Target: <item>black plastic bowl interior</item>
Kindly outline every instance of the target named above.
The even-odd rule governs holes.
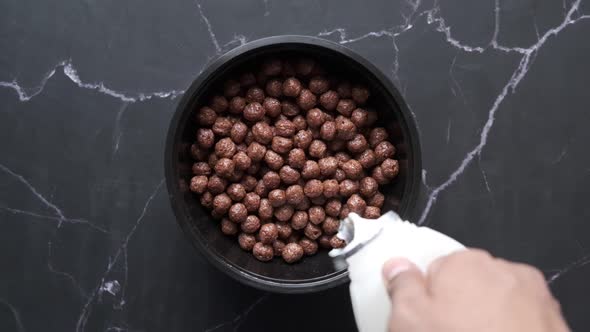
[[[290,266],[278,258],[266,263],[257,261],[251,254],[240,249],[235,238],[222,235],[219,225],[200,204],[198,198],[188,190],[191,174],[190,145],[195,141],[196,125],[192,119],[195,111],[209,98],[212,91],[219,91],[222,83],[232,74],[256,64],[263,58],[270,55],[291,56],[304,56],[314,58],[331,72],[338,73],[352,81],[366,84],[372,92],[368,107],[379,113],[378,125],[386,127],[397,149],[396,157],[400,162],[400,172],[395,181],[381,189],[386,197],[383,211],[394,210],[404,217],[408,217],[413,207],[420,187],[421,157],[417,131],[407,106],[394,86],[374,65],[345,47],[322,39],[300,36],[277,36],[254,41],[234,49],[221,56],[209,65],[198,77],[183,96],[171,121],[167,138],[165,156],[165,173],[170,200],[178,222],[189,239],[213,265],[242,283],[265,290],[286,293],[297,293],[312,292],[330,288],[348,281],[347,270],[335,270],[326,250]]]

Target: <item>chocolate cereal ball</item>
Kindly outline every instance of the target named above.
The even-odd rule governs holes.
[[[311,203],[309,198],[306,196],[304,196],[303,200],[298,204],[295,207],[296,209],[302,211],[306,211],[311,207]]]
[[[332,247],[330,243],[331,236],[329,235],[323,234],[323,235],[319,237],[317,241],[319,244],[319,246],[325,249],[332,249]]]
[[[241,230],[246,233],[250,233],[251,234],[257,232],[261,225],[260,219],[256,216],[254,215],[250,215],[248,216],[247,216],[245,221],[243,221],[240,225]]]
[[[326,114],[318,108],[313,108],[308,111],[306,115],[306,119],[308,124],[311,128],[320,128],[323,123],[325,122],[326,118]]]
[[[228,107],[228,103],[227,99],[223,96],[216,95],[218,96],[215,96],[211,99],[210,106],[217,114],[221,114],[225,112],[226,111]]]
[[[316,241],[304,237],[299,241],[299,245],[303,248],[304,254],[308,256],[314,255],[317,251],[318,249],[318,245]]]
[[[235,96],[230,100],[229,107],[229,112],[232,114],[237,114],[235,115],[241,114],[246,106],[247,102],[246,99],[240,96]]]
[[[352,194],[348,199],[346,204],[350,212],[353,212],[358,214],[361,215],[363,214],[366,207],[366,202],[362,199],[360,195],[356,194]]]
[[[309,110],[313,108],[316,104],[317,102],[317,98],[310,90],[306,89],[302,89],[298,97],[297,98],[297,103],[300,108],[304,110]]]
[[[351,159],[351,157],[348,153],[344,152],[339,152],[334,155],[334,157],[338,160],[339,164],[337,165],[341,166],[344,163]]]
[[[323,189],[323,184],[320,180],[314,179],[313,179],[306,182],[304,188],[304,192],[307,197],[312,198],[318,197],[322,195]]]
[[[218,195],[216,195],[213,200],[213,209],[216,213],[220,215],[224,215],[229,209],[232,204],[232,200],[228,194],[224,193]]]
[[[289,138],[293,136],[294,136],[297,131],[297,126],[291,121],[287,119],[276,120],[274,127],[275,127],[275,134],[280,136]]]
[[[239,223],[245,222],[247,217],[248,217],[247,210],[244,204],[240,203],[235,203],[230,207],[229,212],[228,214],[229,218],[232,222]]]
[[[392,179],[396,177],[399,172],[399,165],[397,160],[392,159],[388,158],[383,161],[381,165],[382,172],[384,176],[390,179]]]
[[[375,146],[374,150],[377,163],[381,163],[383,161],[388,158],[391,158],[395,153],[395,149],[393,145],[389,142],[387,141],[383,141]]]
[[[298,148],[294,148],[296,149],[293,149],[289,152],[288,159],[287,163],[292,167],[296,169],[302,169],[305,164],[306,160],[305,150]]]
[[[296,128],[296,131],[303,130],[307,129],[307,122],[305,118],[301,115],[297,115],[292,120]]]
[[[222,233],[226,235],[236,235],[238,232],[238,225],[232,222],[226,218],[223,218],[220,224]]]
[[[325,204],[327,199],[322,195],[315,197],[310,199],[311,204],[316,205],[317,205],[321,206]]]
[[[232,182],[239,182],[243,176],[244,175],[244,171],[236,169],[232,175],[230,175],[227,179]]]
[[[316,161],[311,160],[307,160],[304,165],[301,174],[303,179],[307,180],[310,179],[316,179],[320,177],[321,173],[321,171],[319,165]]]
[[[271,169],[276,171],[280,169],[283,166],[284,162],[283,158],[277,153],[271,150],[267,150],[265,155],[264,160],[267,166]]]
[[[206,191],[201,195],[200,200],[201,205],[208,209],[212,209],[213,205],[213,199],[214,197],[212,193],[208,191]]]
[[[339,199],[331,199],[329,200],[328,200],[325,206],[325,211],[328,216],[334,217],[338,217],[340,213],[342,206],[342,204]]]
[[[272,244],[278,237],[278,230],[277,226],[273,223],[269,223],[262,225],[260,228],[259,234],[261,242],[265,244]]]
[[[252,250],[256,242],[255,236],[251,234],[243,233],[241,233],[238,237],[238,242],[240,246],[243,250],[250,251]]]
[[[243,203],[249,213],[253,213],[257,211],[258,211],[259,207],[260,207],[261,199],[259,195],[253,192],[249,192],[244,196],[243,201]]]
[[[272,150],[280,154],[284,154],[289,152],[293,147],[293,141],[292,139],[279,136],[274,136],[272,140],[271,146]]]
[[[372,206],[367,206],[362,216],[365,218],[372,219],[377,219],[381,216],[381,212],[380,208]]]
[[[293,206],[289,205],[284,205],[275,209],[274,214],[275,218],[280,221],[285,222],[289,221],[293,215],[294,214],[294,210]]]
[[[267,152],[266,147],[257,142],[253,142],[248,146],[247,153],[248,157],[250,157],[253,162],[258,162],[262,160],[265,156],[266,152]]]
[[[293,229],[292,228],[288,223],[282,222],[278,222],[275,224],[277,227],[278,233],[278,237],[283,240],[285,240],[289,238],[292,234]]]
[[[330,244],[332,247],[333,248],[342,248],[346,246],[346,241],[337,237],[335,234],[330,240]]]
[[[258,210],[258,214],[260,218],[267,220],[267,219],[271,219],[274,213],[274,210],[270,202],[267,198],[260,199],[260,201]]]
[[[362,128],[368,125],[368,112],[365,110],[360,108],[356,108],[352,113],[350,118],[357,128]]]
[[[336,171],[338,167],[338,160],[334,157],[326,157],[319,160],[318,163],[320,170],[320,174],[324,177],[328,177],[333,175]]]
[[[351,153],[356,154],[363,152],[367,150],[369,146],[365,138],[362,134],[356,134],[352,139],[347,142],[347,148]]]
[[[197,142],[200,147],[204,149],[208,149],[212,147],[214,144],[215,140],[215,136],[212,130],[207,128],[199,128],[197,131]]]
[[[328,179],[323,181],[323,196],[326,198],[330,198],[338,196],[339,192],[339,184],[337,180],[333,179]]]
[[[325,77],[319,76],[315,76],[310,79],[309,83],[309,87],[310,91],[317,95],[320,95],[329,90],[329,82]]]
[[[190,154],[193,159],[200,161],[206,160],[209,153],[208,151],[202,148],[198,147],[198,145],[196,144],[192,144],[190,148]]]
[[[280,189],[275,189],[271,191],[270,191],[268,195],[268,198],[270,203],[272,207],[279,207],[285,204],[286,202],[286,194],[284,190]]]
[[[342,169],[338,168],[335,173],[333,177],[336,180],[340,182],[344,181],[346,179],[346,175]]]
[[[303,149],[307,149],[310,145],[313,139],[312,131],[308,130],[300,130],[295,134],[294,141],[294,146],[297,148]]]
[[[346,197],[348,197],[358,192],[359,190],[359,185],[358,181],[354,181],[349,179],[346,179],[339,183],[340,189],[340,195]]]
[[[386,177],[383,173],[382,167],[381,166],[378,166],[374,167],[371,175],[377,182],[380,185],[384,185],[390,182],[390,179]]]
[[[311,222],[317,225],[323,222],[326,216],[324,208],[320,206],[313,206],[308,210],[309,219]]]
[[[280,256],[282,255],[282,251],[286,244],[284,241],[278,239],[274,241],[273,241],[272,245],[274,253],[274,256]]]
[[[251,158],[244,152],[237,152],[232,158],[236,170],[241,171],[247,170],[251,165]]]
[[[350,99],[340,99],[338,103],[336,108],[337,112],[343,115],[343,116],[350,117],[353,111],[356,107],[356,105],[354,101]]]
[[[227,158],[222,158],[220,159],[219,159],[215,166],[215,170],[216,174],[220,176],[225,178],[229,178],[234,174],[235,168],[235,164],[231,159]]]
[[[201,194],[205,192],[207,188],[208,178],[207,176],[202,175],[200,176],[195,176],[191,179],[190,188],[192,192]]]
[[[359,191],[362,196],[366,198],[372,197],[377,191],[378,189],[378,184],[376,180],[374,178],[370,177],[366,177],[362,179],[361,180],[359,186]]]
[[[272,97],[276,98],[281,96],[282,94],[282,86],[283,84],[281,80],[276,78],[273,78],[266,82],[266,86],[265,88],[266,94]]]
[[[251,102],[244,108],[243,113],[244,118],[249,121],[254,122],[262,120],[265,114],[265,108],[258,102]]]
[[[336,127],[336,123],[333,121],[326,121],[321,125],[320,132],[320,136],[323,140],[328,141],[332,141],[336,136],[337,131]]]
[[[363,171],[362,165],[356,160],[352,159],[345,162],[341,165],[341,168],[345,173],[348,179],[357,180],[361,178]]]
[[[337,132],[336,136],[340,139],[345,140],[349,140],[353,138],[355,136],[356,132],[356,128],[353,122],[349,119],[343,116],[338,116],[335,121],[336,121],[336,128]]]
[[[328,111],[332,111],[336,109],[340,99],[338,95],[335,91],[331,91],[331,90],[324,93],[320,96],[320,104],[324,109]]]
[[[195,162],[192,167],[192,171],[194,175],[203,175],[208,176],[206,175],[211,175],[211,168],[209,164],[204,162]]]
[[[377,208],[382,208],[385,198],[383,194],[379,192],[376,192],[373,196],[367,199],[367,204],[370,206],[379,207]]]
[[[205,107],[207,106],[201,108],[197,114],[196,121],[197,119],[198,124],[202,126],[212,126],[215,122],[217,118],[217,114],[214,110],[209,107]]]
[[[239,143],[237,144],[243,143],[248,133],[248,129],[247,125],[240,121],[236,121],[238,122],[234,123],[230,131],[230,137],[234,143]]]
[[[254,246],[252,251],[255,258],[259,260],[264,262],[272,260],[274,253],[272,245],[268,244],[264,244],[261,242],[257,242]]]
[[[258,87],[254,86],[250,87],[246,93],[246,97],[245,95],[246,100],[250,103],[254,103],[254,102],[258,103],[262,103],[264,101],[265,95],[263,90]]]
[[[352,95],[353,100],[357,103],[361,105],[365,104],[368,99],[370,95],[370,93],[368,89],[362,86],[358,85],[352,87],[351,95]]]
[[[285,100],[281,102],[281,106],[282,112],[285,116],[292,117],[296,116],[300,113],[300,109],[299,106],[294,103],[290,101]]]
[[[280,176],[277,172],[271,171],[269,171],[263,174],[262,180],[266,188],[270,190],[272,190],[276,189],[280,186],[281,182],[281,180]]]
[[[252,131],[254,139],[261,144],[269,144],[271,141],[273,137],[273,131],[269,124],[265,123],[267,122],[259,121],[261,122],[257,122],[252,128]]]
[[[279,173],[281,181],[285,184],[288,185],[294,184],[298,182],[300,178],[300,174],[298,171],[291,167],[287,165],[281,167]]]
[[[233,125],[232,121],[228,118],[224,117],[218,117],[212,127],[212,131],[213,131],[215,135],[224,137],[226,136],[230,136],[231,130],[233,126]]]
[[[369,134],[369,143],[372,148],[374,148],[380,143],[388,139],[388,134],[385,128],[379,127],[372,129]]]
[[[310,145],[308,151],[310,156],[314,158],[322,158],[326,156],[327,152],[327,147],[325,143],[323,141],[319,140],[313,140]]]
[[[364,169],[368,169],[372,167],[376,164],[376,158],[373,150],[369,149],[367,149],[359,155],[357,159]]]
[[[297,243],[289,243],[283,248],[282,252],[282,256],[285,262],[290,263],[290,264],[298,261],[303,257],[304,251],[302,247]]]
[[[227,185],[227,181],[219,176],[217,175],[212,175],[209,179],[207,187],[209,191],[210,192],[214,195],[220,194],[220,193],[224,192]]]
[[[283,63],[280,59],[276,58],[270,58],[266,60],[265,60],[261,67],[263,73],[268,76],[276,76],[280,74],[281,74],[283,67]]]
[[[233,201],[237,202],[241,201],[245,198],[246,194],[246,190],[245,189],[241,184],[237,183],[232,183],[227,189],[227,194]]]
[[[268,97],[264,99],[263,105],[264,110],[265,108],[265,114],[273,118],[277,117],[281,112],[281,104],[277,99]]]
[[[298,97],[302,90],[302,85],[300,81],[296,78],[294,77],[290,77],[285,80],[282,85],[282,92],[285,96],[290,97]]]
[[[305,196],[303,188],[301,185],[291,185],[285,190],[286,200],[287,203],[295,206],[299,204],[304,200]]]
[[[215,145],[215,154],[220,158],[231,158],[236,153],[237,149],[235,144],[231,139],[226,137],[218,141]]]
[[[304,211],[295,211],[291,219],[291,227],[296,230],[299,230],[304,229],[308,222],[308,213]]]
[[[308,223],[304,229],[304,235],[313,240],[315,240],[321,236],[322,235],[322,231],[320,227],[312,223]]]
[[[337,233],[339,229],[340,224],[339,220],[333,217],[326,217],[324,221],[321,226],[324,234],[332,235]]]

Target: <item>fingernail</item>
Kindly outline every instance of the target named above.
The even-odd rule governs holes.
[[[401,273],[410,269],[411,267],[411,262],[404,258],[394,258],[389,260],[384,264],[383,269],[383,276],[385,280],[391,280]]]

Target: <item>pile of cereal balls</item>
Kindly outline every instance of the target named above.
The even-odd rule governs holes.
[[[395,147],[388,139],[388,132],[382,127],[376,126],[377,114],[364,108],[370,98],[370,92],[365,86],[353,84],[346,80],[331,78],[313,59],[285,60],[273,58],[264,60],[256,72],[246,72],[224,83],[222,91],[210,98],[209,103],[196,111],[194,120],[197,124],[196,141],[191,147],[191,155],[196,161],[192,168],[194,174],[189,189],[199,195],[201,204],[220,222],[221,231],[227,235],[236,236],[242,250],[251,251],[259,261],[269,261],[279,255],[288,263],[298,262],[305,255],[314,255],[319,248],[341,248],[346,243],[336,236],[340,221],[350,212],[355,212],[366,218],[379,218],[384,198],[378,186],[386,184],[396,177],[399,171],[398,161],[394,159]]]

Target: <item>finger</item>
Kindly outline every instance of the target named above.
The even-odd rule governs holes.
[[[393,258],[386,262],[383,267],[383,276],[389,296],[393,299],[395,297],[399,297],[408,298],[412,297],[417,298],[425,297],[427,292],[425,278],[422,272],[418,269],[416,265],[404,258]]]

